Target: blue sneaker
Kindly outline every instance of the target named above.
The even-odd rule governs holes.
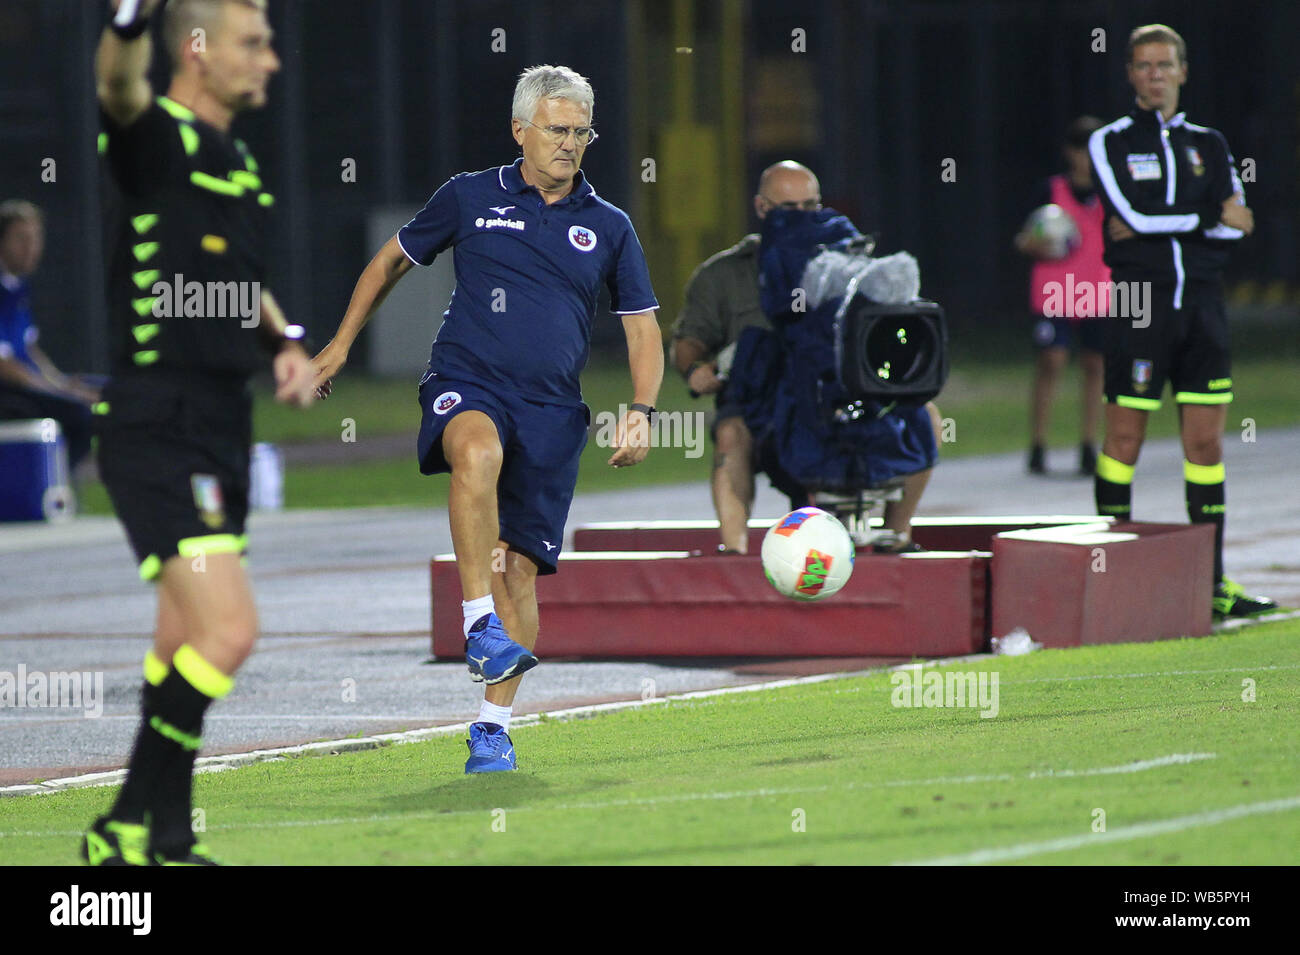
[[[466,643],[466,660],[471,680],[493,685],[518,676],[537,665],[539,661],[531,652],[508,637],[499,618],[492,612],[478,619],[471,628]]]
[[[466,741],[470,752],[465,768],[465,774],[488,772],[511,771],[516,769],[516,761],[513,743],[507,732],[500,726],[496,724],[477,722],[470,725],[470,738]]]

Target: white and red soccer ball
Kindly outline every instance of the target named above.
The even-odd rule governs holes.
[[[762,543],[761,558],[767,579],[778,592],[798,600],[819,600],[835,594],[847,583],[853,570],[855,545],[846,529],[833,515],[814,507],[803,507],[788,514],[770,528]]]

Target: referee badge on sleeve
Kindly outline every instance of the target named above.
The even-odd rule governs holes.
[[[207,527],[218,530],[225,522],[224,505],[220,484],[216,476],[204,474],[192,474],[191,479],[193,497],[201,519]]]

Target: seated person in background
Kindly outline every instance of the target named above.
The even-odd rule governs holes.
[[[69,467],[74,470],[90,449],[92,429],[90,406],[100,399],[98,389],[88,382],[62,374],[37,344],[38,335],[30,310],[28,277],[37,269],[44,249],[43,215],[35,205],[21,200],[10,200],[0,203],[0,420],[15,420],[53,418],[59,422],[67,446]]]
[[[697,269],[687,285],[683,308],[674,328],[671,359],[694,395],[716,395],[715,450],[711,488],[720,526],[721,552],[747,553],[748,527],[754,497],[757,449],[738,405],[727,395],[727,376],[736,341],[746,327],[770,328],[770,323],[759,301],[759,234],[749,234],[731,248],[710,258]],[[763,171],[753,208],[761,221],[774,209],[816,211],[822,207],[818,178],[803,165],[785,160]],[[883,523],[893,532],[894,543],[887,548],[896,551],[916,549],[910,538],[911,520],[930,475],[929,467],[904,478],[904,499],[887,503]],[[932,403],[925,405],[932,423],[936,444],[939,439],[939,413]]]

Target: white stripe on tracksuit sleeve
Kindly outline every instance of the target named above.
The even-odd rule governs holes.
[[[1106,149],[1105,138],[1108,133],[1121,131],[1113,126],[1094,131],[1089,140],[1089,152],[1101,185],[1115,210],[1133,231],[1142,234],[1174,234],[1192,232],[1202,223],[1199,214],[1164,215],[1148,215],[1136,212],[1120,188],[1113,169],[1110,164]]]

